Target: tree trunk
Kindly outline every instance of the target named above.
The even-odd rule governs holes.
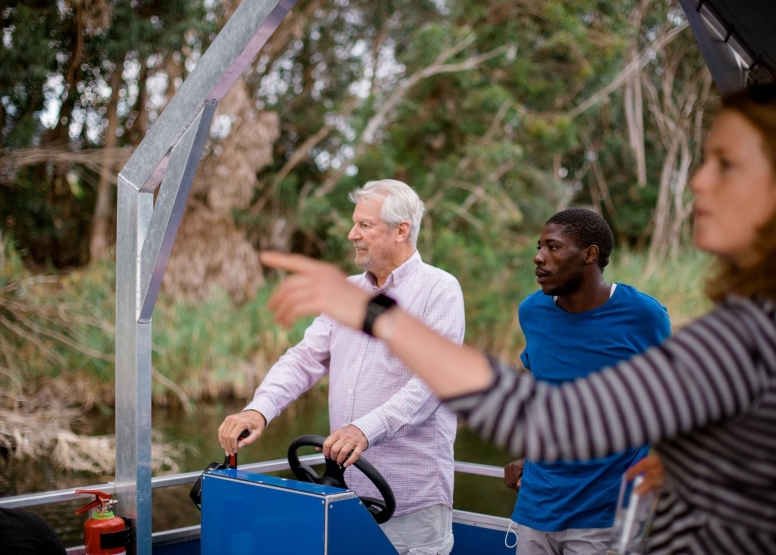
[[[681,152],[679,169],[674,190],[674,216],[669,241],[672,255],[678,255],[681,247],[682,231],[687,218],[691,214],[691,209],[685,204],[685,193],[689,175],[689,170],[693,160],[687,135],[683,134],[681,144]]]
[[[629,144],[636,160],[637,180],[639,186],[644,186],[647,180],[646,171],[646,165],[643,112],[643,101],[640,72],[635,72],[626,80],[624,98],[626,121],[628,130]],[[634,62],[638,54],[633,47],[628,54],[628,63]]]
[[[80,75],[79,67],[82,62],[84,40],[83,8],[79,2],[75,2],[73,6],[74,12],[70,51],[70,60],[64,79],[64,86],[63,95],[66,95],[61,105],[57,121],[52,129],[43,135],[42,145],[53,145],[57,146],[67,144],[69,140],[69,128],[72,122],[72,113],[76,104],[77,92],[77,83]],[[61,174],[61,170],[56,170]]]
[[[667,150],[664,160],[661,174],[659,194],[656,209],[654,215],[654,228],[649,251],[649,261],[655,261],[664,254],[667,240],[670,221],[671,203],[671,186],[676,169],[676,160],[680,146],[679,138],[675,138]]]
[[[132,145],[136,146],[140,143],[147,133],[148,121],[146,106],[148,100],[147,93],[147,86],[148,70],[147,59],[141,56],[141,66],[138,78],[138,95],[135,107],[137,113],[132,124],[132,132],[129,138]]]
[[[116,133],[118,122],[117,109],[123,64],[123,56],[120,56],[110,78],[111,95],[107,111],[107,118],[108,122],[104,147],[104,155],[97,195],[90,244],[90,261],[94,262],[104,256],[108,250],[108,239],[107,234],[110,224],[114,182],[111,177],[114,167],[110,159],[112,149],[116,147],[117,141]]]
[[[595,177],[591,174],[588,180],[589,191],[591,196],[591,202],[593,209],[597,214],[602,215],[601,204],[601,199],[598,186],[594,183]]]
[[[625,109],[628,128],[630,145],[636,159],[637,181],[639,186],[645,186],[647,181],[644,131],[643,104],[643,99],[641,83],[641,68],[630,76],[626,84]],[[639,55],[638,49],[639,35],[642,22],[652,0],[641,0],[638,7],[634,8],[633,14],[634,28],[634,40],[627,56],[628,63],[636,61]]]

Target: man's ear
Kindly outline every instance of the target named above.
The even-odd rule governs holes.
[[[599,255],[599,249],[597,245],[590,245],[586,250],[584,262],[587,265],[597,263]]]
[[[395,226],[396,234],[396,240],[400,242],[407,241],[409,237],[410,227],[410,223],[405,221]]]

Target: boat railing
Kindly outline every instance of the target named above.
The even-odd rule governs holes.
[[[91,489],[98,489],[112,495],[116,492],[115,482],[108,482],[99,484],[35,493],[25,494],[0,498],[0,508],[16,509],[84,499],[84,494],[76,495],[76,490]],[[152,489],[176,486],[194,483],[203,472],[195,471],[184,473],[153,477],[151,481]],[[455,461],[455,472],[476,475],[503,478],[503,468],[483,464]],[[241,470],[256,473],[270,473],[289,469],[289,464],[286,458],[245,464],[240,465]],[[300,457],[300,461],[312,466],[324,463],[324,457],[321,453]]]
[[[76,495],[76,490],[89,489],[98,489],[114,496],[116,489],[115,481],[93,485],[12,496],[0,498],[0,508],[20,509],[84,499],[84,494]],[[508,519],[495,516],[458,510],[454,510],[453,521],[469,525],[500,530],[506,530],[509,523]],[[152,541],[154,546],[183,542],[198,539],[200,535],[200,525],[195,525],[182,528],[153,532]],[[151,479],[151,489],[170,487],[194,483],[203,472],[195,471],[184,473],[158,476]],[[503,478],[504,474],[503,468],[484,464],[455,461],[455,471],[459,473],[499,478]],[[268,461],[241,464],[239,469],[255,473],[271,473],[289,469],[288,459],[277,459]],[[325,463],[323,454],[314,454],[300,457],[300,461],[311,466]],[[84,555],[84,546],[67,548],[68,555]]]

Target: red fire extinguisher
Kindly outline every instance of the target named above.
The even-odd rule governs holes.
[[[95,496],[91,502],[75,511],[75,514],[81,514],[91,509],[95,509],[94,513],[85,521],[84,531],[85,555],[126,555],[126,547],[129,543],[131,529],[126,519],[114,515],[113,508],[117,502],[112,499],[110,495],[100,491],[92,490],[77,490],[75,494],[91,494]]]

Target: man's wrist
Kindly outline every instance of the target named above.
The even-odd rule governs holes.
[[[254,412],[258,414],[262,418],[263,422],[263,426],[266,427],[267,425],[267,419],[265,415],[259,411],[255,409],[245,409],[244,412]]]
[[[370,441],[369,443],[369,439],[364,431],[357,425],[353,423],[352,423],[347,426],[351,426],[357,430],[361,435],[366,443],[366,445],[363,450],[365,450],[369,447]]]
[[[350,423],[349,425],[356,427],[364,436],[367,441],[367,446],[370,447],[380,442],[385,433],[385,427],[378,415],[369,413]]]
[[[244,407],[243,411],[251,410],[260,413],[264,419],[265,425],[269,425],[272,420],[277,417],[280,411],[270,397],[262,395],[254,399]]]

